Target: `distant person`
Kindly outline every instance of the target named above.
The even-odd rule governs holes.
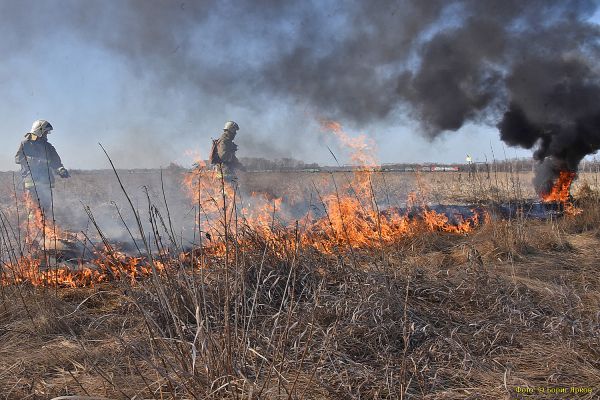
[[[63,165],[59,156],[53,145],[48,142],[47,136],[53,129],[52,125],[47,121],[43,120],[36,120],[33,124],[30,132],[25,135],[25,139],[21,144],[15,156],[15,162],[21,166],[21,176],[25,193],[29,195],[34,204],[47,215],[51,210],[51,190],[54,185],[54,173],[58,174],[62,178],[68,178],[70,175]]]
[[[238,124],[233,121],[227,121],[223,129],[223,133],[219,139],[213,141],[213,145],[209,160],[211,164],[215,166],[226,182],[230,183],[237,182],[236,170],[244,170],[244,168],[235,155],[238,147],[233,141],[239,128]]]
[[[471,156],[467,154],[466,158],[468,173],[469,180],[470,179],[474,176],[474,166],[472,162],[472,158]]]

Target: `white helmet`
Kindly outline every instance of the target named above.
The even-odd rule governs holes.
[[[240,129],[237,123],[233,121],[227,121],[224,126],[223,130],[235,132]]]
[[[36,120],[32,125],[31,131],[29,133],[36,136],[41,136],[46,133],[49,133],[53,128],[51,124],[48,121],[44,120]]]

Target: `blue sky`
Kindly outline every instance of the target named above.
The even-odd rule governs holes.
[[[62,27],[69,23],[55,17],[49,18],[46,26],[35,26],[30,36],[21,37],[20,32],[11,32],[9,27],[30,24],[27,13],[0,16],[0,24],[5,26],[0,37],[0,48],[4,55],[0,68],[0,121],[2,132],[0,139],[0,170],[15,170],[14,155],[23,136],[35,119],[47,119],[55,128],[49,139],[57,149],[67,168],[90,169],[109,167],[97,143],[103,144],[119,167],[144,168],[166,166],[172,161],[189,166],[193,160],[186,154],[191,151],[206,157],[212,137],[218,136],[225,121],[233,119],[242,127],[238,136],[239,156],[276,158],[289,157],[325,164],[335,164],[328,150],[329,145],[343,160],[346,152],[321,131],[317,122],[317,111],[300,101],[290,101],[263,93],[257,85],[254,92],[236,94],[237,84],[211,83],[211,70],[257,64],[272,56],[269,35],[293,35],[297,25],[280,20],[272,30],[261,31],[260,26],[228,24],[226,29],[252,34],[252,40],[245,41],[235,34],[222,35],[224,9],[218,9],[213,13],[209,8],[199,29],[188,32],[183,41],[169,53],[151,54],[144,63],[133,63],[116,50],[124,36],[105,31],[107,45],[99,45],[86,34]],[[405,115],[396,115],[363,127],[339,118],[349,135],[367,134],[375,139],[380,162],[462,162],[468,153],[476,160],[510,157],[529,157],[530,151],[506,147],[499,139],[497,129],[487,126],[468,124],[457,132],[445,133],[432,141],[424,139],[417,124]],[[156,66],[170,56],[186,72],[176,76],[165,73]],[[50,0],[37,3],[49,7],[74,3],[67,0]],[[205,69],[200,84],[190,77],[198,66]],[[329,29],[334,30],[346,22],[343,18],[332,18]],[[0,0],[0,7],[11,8],[16,1]],[[600,22],[600,14],[596,13],[592,21]],[[327,1],[331,8],[337,2]],[[197,83],[198,90],[189,87]]]

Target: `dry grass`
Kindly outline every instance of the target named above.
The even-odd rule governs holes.
[[[229,238],[230,258],[212,260],[209,267],[191,272],[186,266],[190,257],[203,257],[200,247],[165,274],[130,285],[127,281],[76,289],[36,288],[25,285],[0,287],[0,399],[45,399],[61,395],[93,395],[122,399],[284,398],[288,399],[365,398],[489,399],[522,398],[516,388],[590,388],[592,393],[560,395],[536,393],[529,398],[598,398],[600,391],[600,280],[597,263],[600,250],[600,202],[592,183],[580,194],[582,214],[555,221],[496,220],[467,235],[429,233],[405,238],[382,250],[356,249],[355,254],[324,255],[293,241],[282,247],[252,231],[244,232],[245,246],[239,248],[240,237]],[[375,177],[380,197],[398,201],[417,186],[433,195],[433,201],[446,202],[483,198],[515,200],[528,197],[526,177],[507,174],[495,181],[492,176],[465,181],[465,175],[446,174],[400,174]],[[290,192],[273,178],[256,175],[245,180],[248,186],[277,195]],[[289,183],[295,188],[309,187],[316,175],[307,173]]]

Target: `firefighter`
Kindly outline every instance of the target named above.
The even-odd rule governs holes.
[[[223,133],[219,139],[213,142],[213,148],[210,161],[215,166],[226,182],[231,183],[237,182],[237,178],[236,171],[245,169],[235,155],[238,147],[233,141],[239,128],[238,124],[233,121],[227,121],[223,129]]]
[[[52,125],[47,121],[43,120],[36,120],[33,124],[30,132],[26,133],[25,139],[21,144],[15,156],[15,162],[21,166],[21,174],[24,191],[41,211],[47,215],[51,212],[51,191],[55,181],[54,174],[58,175],[62,178],[70,178],[69,172],[65,169],[57,152],[53,145],[48,142],[47,136],[53,129]]]

